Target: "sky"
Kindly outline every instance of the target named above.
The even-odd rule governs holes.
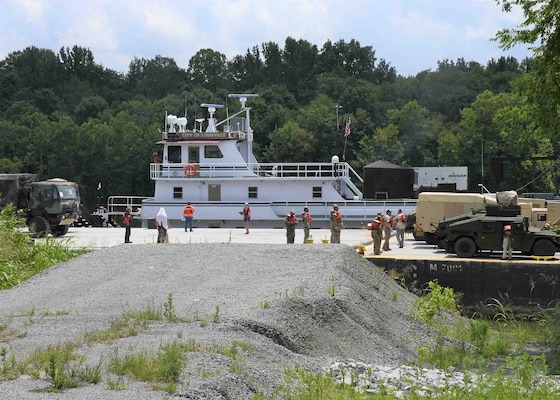
[[[506,52],[502,51],[497,43],[490,40],[500,29],[517,27],[524,19],[520,9],[510,13],[504,13],[494,0],[198,0],[0,0],[0,61],[11,53],[33,46],[59,52],[60,48],[77,45],[91,50],[96,63],[125,74],[134,57],[149,59],[159,56],[173,58],[180,67],[186,69],[190,58],[200,50],[209,48],[224,54],[228,60],[264,43],[273,42],[283,48],[287,37],[306,40],[321,49],[327,39],[331,42],[357,40],[362,47],[371,46],[378,60],[383,59],[393,67],[400,76],[411,76],[425,70],[436,70],[438,61],[461,58],[486,65],[489,60],[511,55],[521,61],[533,53],[525,46],[517,46]]]

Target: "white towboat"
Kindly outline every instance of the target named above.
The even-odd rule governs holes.
[[[377,213],[391,209],[394,213],[400,208],[407,214],[416,208],[416,199],[376,201],[364,201],[359,187],[364,181],[347,162],[340,162],[336,155],[329,163],[258,163],[252,152],[253,134],[250,123],[250,108],[245,103],[256,94],[230,94],[229,98],[238,98],[242,109],[219,123],[213,117],[219,104],[200,104],[208,110],[209,116],[203,131],[204,119],[197,119],[193,130],[187,130],[187,119],[167,114],[162,139],[159,143],[163,146],[162,162],[158,162],[157,153],[150,165],[150,177],[155,183],[154,197],[143,199],[140,215],[143,227],[148,227],[160,208],[164,207],[173,225],[180,226],[184,207],[189,201],[195,206],[194,227],[243,227],[241,212],[246,201],[251,205],[251,227],[284,227],[284,216],[293,209],[299,215],[305,206],[309,208],[314,227],[328,227],[330,211],[335,203],[339,206],[346,227],[365,227]]]

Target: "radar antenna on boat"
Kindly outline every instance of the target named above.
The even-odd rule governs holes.
[[[223,105],[219,104],[212,104],[204,103],[200,105],[202,106],[200,107],[206,107],[208,110],[209,114],[208,123],[209,121],[207,128],[205,132],[216,132],[216,128],[214,114],[215,113],[217,108],[223,108]]]
[[[245,104],[248,98],[254,98],[258,97],[258,94],[229,94],[228,97],[233,98],[238,98],[240,101],[242,109],[243,108],[245,108]]]

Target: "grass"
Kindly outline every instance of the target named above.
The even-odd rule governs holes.
[[[9,205],[0,211],[0,265],[0,290],[13,287],[42,271],[56,264],[67,261],[79,255],[86,253],[87,249],[71,249],[69,240],[48,238],[43,241],[33,243],[28,235],[22,231],[24,224],[23,220],[16,218],[13,206]]]

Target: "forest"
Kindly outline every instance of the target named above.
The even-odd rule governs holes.
[[[305,40],[288,37],[283,45],[271,42],[259,44],[230,60],[213,49],[200,49],[184,67],[179,65],[171,58],[157,55],[154,59],[134,58],[125,74],[98,65],[91,50],[77,45],[54,50],[30,47],[12,53],[0,62],[0,169],[2,173],[31,172],[43,178],[61,177],[79,183],[84,203],[88,205],[112,195],[153,196],[153,184],[149,178],[149,164],[160,140],[166,112],[187,117],[191,129],[196,118],[208,118],[200,103],[225,104],[215,116],[220,120],[239,109],[239,104],[228,100],[228,93],[256,93],[260,97],[250,100],[255,155],[260,162],[328,162],[334,154],[348,162],[357,171],[380,159],[404,166],[469,166],[469,191],[479,191],[480,182],[492,191],[515,190],[521,192],[556,192],[560,181],[555,162],[558,155],[557,89],[551,87],[554,77],[546,63],[546,48],[529,59],[519,60],[509,57],[491,59],[484,65],[463,59],[438,61],[438,69],[422,71],[415,76],[401,76],[387,60],[377,58],[372,46],[363,46],[356,40],[327,41],[320,47]],[[497,35],[505,48],[527,38],[517,38],[512,32],[504,31]],[[348,117],[351,122],[351,134],[345,138],[344,130]]]

